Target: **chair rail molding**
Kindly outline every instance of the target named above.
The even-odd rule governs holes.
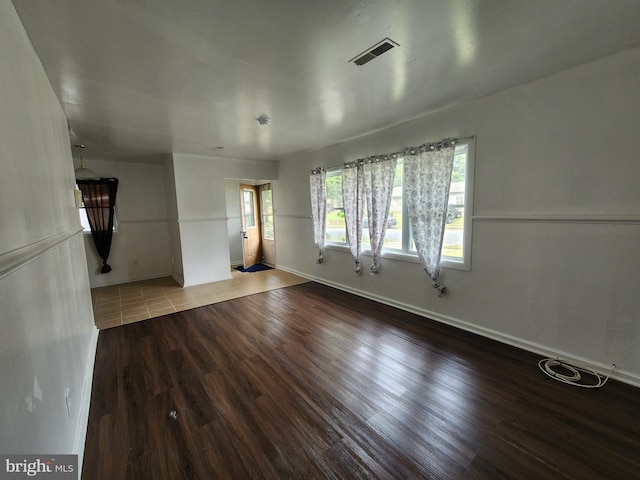
[[[501,222],[529,222],[552,223],[576,223],[599,224],[640,224],[640,215],[606,214],[516,214],[500,214],[474,215],[471,220],[476,221]]]
[[[76,229],[69,230],[55,234],[37,241],[0,254],[0,279],[32,261],[58,245],[66,241],[75,235],[83,232],[83,228],[79,227]]]

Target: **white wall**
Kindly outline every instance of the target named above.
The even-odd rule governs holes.
[[[78,453],[82,462],[97,332],[94,326],[83,241],[73,195],[74,177],[66,118],[11,3],[5,0],[0,2],[0,162],[2,173],[0,180],[0,419],[0,451],[4,453],[45,454]],[[67,416],[65,392],[69,388],[72,417]]]
[[[89,152],[85,151],[84,158],[86,166],[101,177],[114,177],[119,180],[116,201],[116,216],[118,223],[118,231],[114,233],[108,263],[112,267],[112,271],[106,274],[100,273],[102,262],[90,234],[84,235],[88,269],[91,287],[96,287],[170,275],[172,271],[166,197],[165,190],[164,165],[160,164],[152,164],[102,160],[92,158]]]
[[[276,202],[278,266],[345,289],[544,354],[557,353],[573,360],[582,359],[603,370],[616,363],[615,377],[640,386],[640,294],[640,248],[640,164],[637,152],[637,120],[640,116],[638,81],[640,74],[640,49],[635,49],[359,139],[281,161]],[[442,276],[450,294],[438,299],[420,265],[384,258],[380,276],[355,277],[349,253],[329,249],[324,265],[315,265],[316,250],[313,245],[307,175],[312,167],[338,165],[345,161],[449,137],[461,137],[477,134],[476,149],[472,271],[445,270]]]
[[[231,279],[227,208],[225,189],[225,178],[260,178],[270,180],[275,178],[277,167],[276,162],[266,162],[216,158],[179,154],[173,154],[173,172],[175,180],[175,191],[181,249],[184,286],[188,286]]]
[[[240,198],[239,188],[240,181],[233,179],[225,179],[225,195],[227,211],[227,227],[229,242],[229,247],[230,261],[231,265],[243,265],[243,251],[242,246],[243,238],[241,234],[242,228],[242,224]]]
[[[182,256],[180,234],[178,220],[178,212],[174,171],[173,157],[169,156],[165,161],[163,166],[164,172],[166,201],[167,209],[168,228],[170,248],[170,255],[171,271],[172,275],[180,284],[184,284],[184,274],[182,262]]]

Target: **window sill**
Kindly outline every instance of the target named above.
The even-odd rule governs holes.
[[[381,258],[410,263],[420,264],[420,260],[416,254],[410,254],[398,251],[387,250],[383,250]],[[458,262],[442,259],[440,267],[442,268],[466,271],[470,271],[470,267],[462,262]],[[339,244],[326,244],[324,249],[344,252],[350,254],[350,250],[348,246]],[[370,250],[365,250],[361,253],[363,257],[372,257],[372,254]]]

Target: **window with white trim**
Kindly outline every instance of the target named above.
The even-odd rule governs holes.
[[[274,240],[275,238],[273,199],[271,185],[269,184],[259,186],[261,198],[262,231],[263,239],[266,240]]]
[[[442,253],[441,267],[470,270],[471,225],[473,180],[473,140],[460,142],[456,145]],[[384,244],[383,256],[390,257],[404,256],[417,257],[409,223],[406,203],[404,195],[403,162],[400,158],[397,163],[392,200],[388,218]],[[326,243],[330,245],[342,246],[346,245],[346,229],[342,199],[342,177],[340,168],[326,171],[327,210]],[[369,247],[367,221],[365,213],[362,245],[365,255]]]

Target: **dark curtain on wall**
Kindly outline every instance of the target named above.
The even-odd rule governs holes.
[[[84,205],[90,226],[93,239],[98,252],[103,260],[103,265],[100,273],[107,273],[111,271],[111,267],[107,263],[111,245],[113,233],[114,219],[114,210],[118,183],[118,179],[114,178],[103,178],[99,180],[75,180],[78,186],[81,191]]]

